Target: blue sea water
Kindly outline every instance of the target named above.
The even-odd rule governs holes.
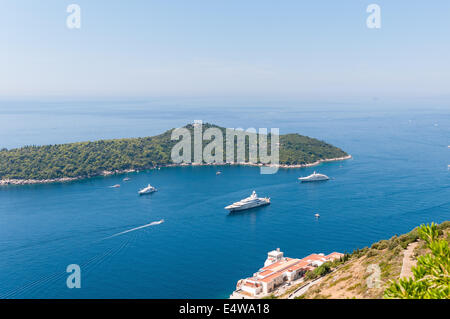
[[[323,164],[314,168],[281,170],[275,175],[261,175],[256,167],[221,167],[222,175],[215,175],[217,168],[209,167],[166,168],[130,174],[130,182],[122,182],[123,176],[103,177],[63,184],[0,187],[0,297],[7,298],[226,298],[234,289],[238,279],[251,275],[261,267],[268,251],[278,247],[289,257],[303,257],[311,253],[347,252],[410,230],[421,223],[450,220],[450,108],[349,107],[332,105],[308,107],[240,107],[220,108],[167,106],[159,109],[156,103],[77,103],[11,102],[0,104],[0,147],[10,148],[30,144],[44,144],[120,137],[153,135],[198,119],[228,127],[279,127],[281,133],[295,132],[322,139],[344,149],[353,156],[352,160]],[[272,205],[229,216],[223,207],[250,194],[255,189],[259,195],[272,197]],[[66,285],[66,266],[78,263],[81,267],[82,289],[68,289]],[[310,174],[314,169],[333,178],[327,183],[298,184],[297,177]],[[164,223],[113,237],[109,236],[164,218]],[[160,190],[149,196],[138,197],[137,190],[150,183]],[[108,188],[115,184],[121,184],[121,188]],[[319,219],[314,218],[315,213],[321,214]]]

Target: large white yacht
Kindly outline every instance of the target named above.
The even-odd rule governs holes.
[[[248,197],[225,207],[225,209],[229,210],[231,212],[235,211],[239,211],[257,207],[267,205],[271,204],[270,203],[270,198],[261,198],[257,197],[257,195],[255,191],[253,191],[251,196]]]
[[[302,182],[309,182],[320,181],[329,180],[329,177],[323,174],[316,173],[314,170],[314,173],[306,177],[301,177],[298,179]]]
[[[148,186],[142,189],[137,193],[140,195],[149,194],[157,191],[157,189],[149,184],[148,185]]]

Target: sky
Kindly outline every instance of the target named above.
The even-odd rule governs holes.
[[[322,98],[439,98],[450,99],[450,0],[423,1],[405,0],[386,1],[286,0],[281,1],[251,0],[157,0],[128,1],[82,0],[0,0],[0,99],[66,98],[217,97],[317,99]],[[74,3],[81,7],[81,29],[70,29],[66,27],[67,6]],[[381,29],[369,29],[366,24],[368,4],[377,3],[381,9]]]

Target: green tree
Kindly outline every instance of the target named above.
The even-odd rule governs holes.
[[[395,299],[450,299],[450,254],[449,243],[444,239],[439,239],[439,232],[436,223],[429,225],[421,225],[418,230],[420,238],[426,242],[427,246],[432,252],[418,258],[417,266],[412,269],[414,278],[402,278],[397,281],[391,281],[390,286],[384,291],[384,298]]]
[[[171,150],[177,142],[171,140],[172,129],[162,134],[152,137],[120,139],[41,146],[27,146],[11,150],[5,149],[0,149],[0,179],[40,179],[70,177],[89,177],[101,175],[103,171],[143,170],[171,163]],[[300,164],[311,163],[318,159],[342,157],[348,155],[344,151],[322,141],[297,134],[280,135],[280,164]],[[205,123],[202,128],[205,130],[211,127],[219,128],[225,136],[225,128]],[[190,123],[186,128],[193,133],[193,127]],[[223,158],[226,159],[226,147]],[[203,140],[204,147],[208,142]],[[248,141],[246,150],[248,154]]]

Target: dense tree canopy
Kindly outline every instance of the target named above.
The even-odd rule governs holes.
[[[45,179],[67,177],[87,177],[99,175],[104,171],[120,171],[132,169],[139,170],[148,169],[163,165],[172,164],[171,157],[172,147],[179,141],[171,141],[172,129],[162,134],[152,137],[105,140],[54,145],[38,146],[28,146],[20,148],[7,150],[7,149],[0,150],[0,179]],[[347,156],[345,152],[338,148],[316,139],[296,134],[280,135],[280,163],[293,165],[311,163],[321,159],[326,159]],[[203,130],[214,126],[209,124],[203,124]],[[193,125],[186,126],[192,133]],[[204,141],[203,146],[210,142]],[[225,132],[224,128],[218,128]]]

